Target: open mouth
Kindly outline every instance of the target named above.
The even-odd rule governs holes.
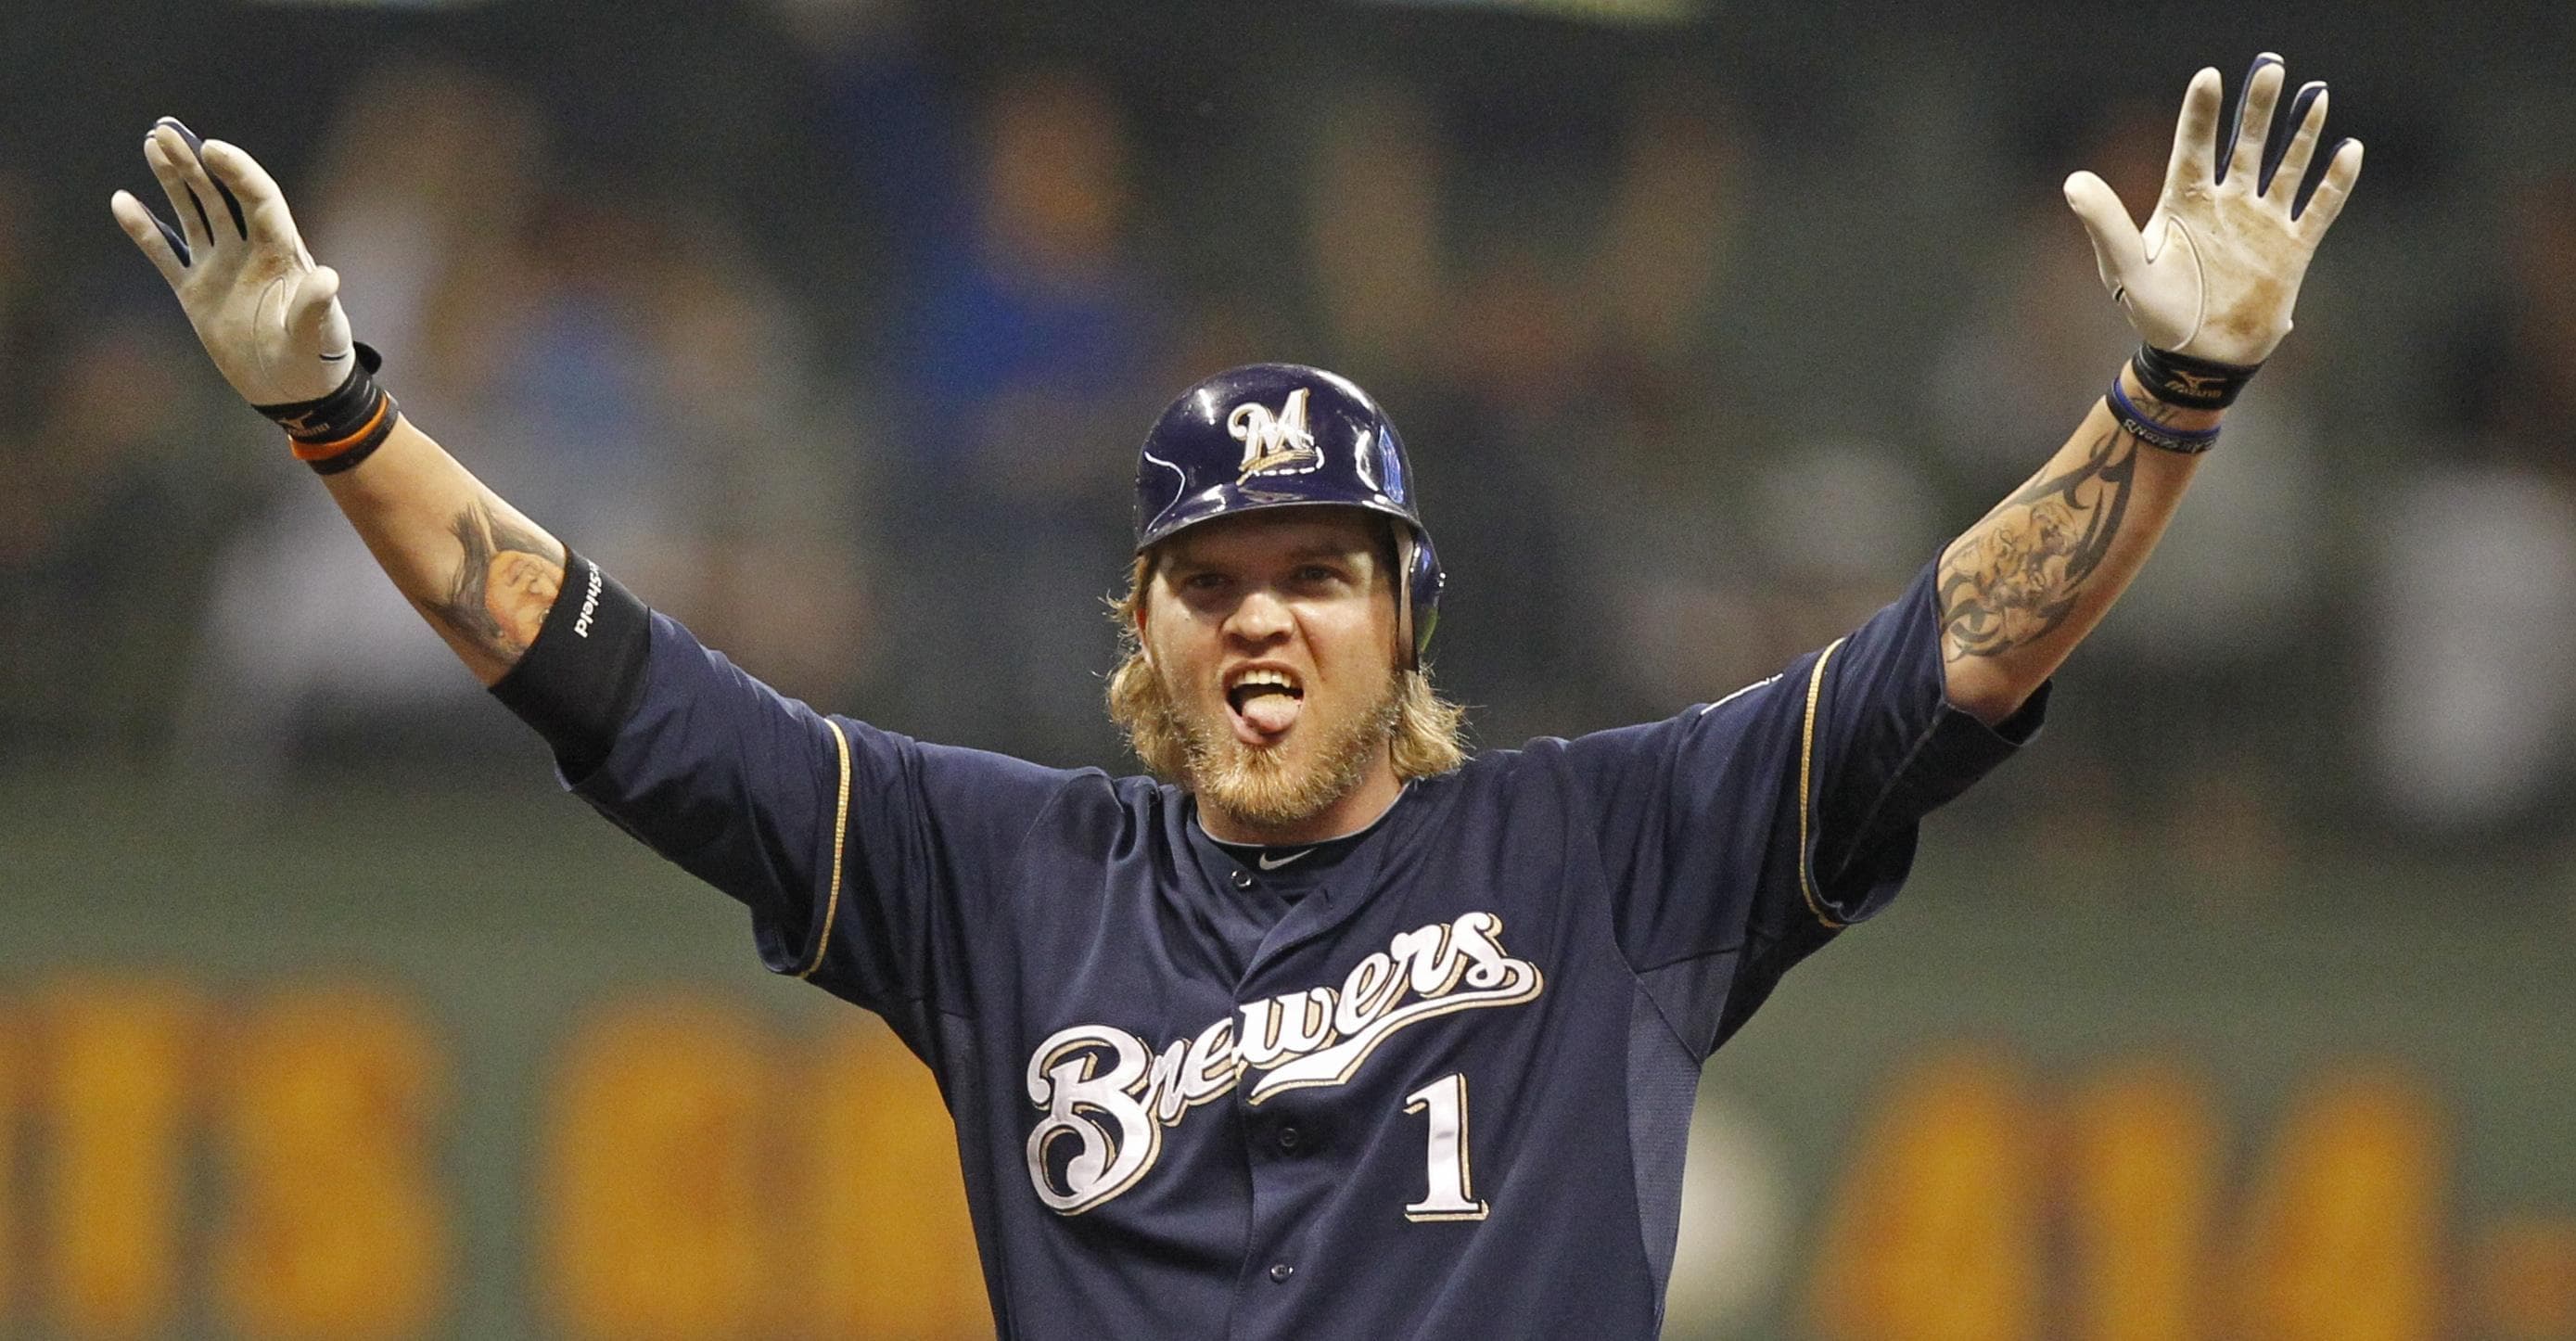
[[[1274,743],[1294,725],[1302,709],[1303,689],[1293,675],[1277,669],[1259,668],[1238,671],[1228,678],[1226,697],[1238,738],[1246,744],[1259,745]]]

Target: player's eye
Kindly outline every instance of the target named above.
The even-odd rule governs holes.
[[[1292,575],[1293,580],[1301,584],[1310,585],[1318,585],[1339,580],[1342,574],[1336,569],[1322,564],[1306,564],[1297,568]]]

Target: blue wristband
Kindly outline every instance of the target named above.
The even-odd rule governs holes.
[[[2143,443],[2161,450],[2183,454],[2197,454],[2205,452],[2215,445],[2221,430],[2217,427],[2200,430],[2173,429],[2156,423],[2140,412],[2121,387],[2119,378],[2116,373],[2105,400],[2120,429]]]

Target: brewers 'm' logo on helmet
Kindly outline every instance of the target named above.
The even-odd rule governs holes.
[[[1309,388],[1300,387],[1289,394],[1276,416],[1265,405],[1253,400],[1236,405],[1225,420],[1229,435],[1245,444],[1238,479],[1247,481],[1256,474],[1309,472],[1322,464],[1322,456],[1308,427]]]

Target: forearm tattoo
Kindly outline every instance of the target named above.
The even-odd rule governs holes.
[[[2042,638],[2064,621],[2086,579],[2100,566],[2121,526],[2132,490],[2138,450],[2133,438],[2115,429],[2096,439],[2073,468],[2036,478],[1962,536],[1943,557],[1939,588],[1945,659],[1995,657]]]
[[[557,542],[497,515],[479,499],[455,517],[451,529],[463,548],[462,562],[444,598],[427,604],[434,617],[467,642],[506,663],[515,663],[531,644],[562,587],[566,557]]]

